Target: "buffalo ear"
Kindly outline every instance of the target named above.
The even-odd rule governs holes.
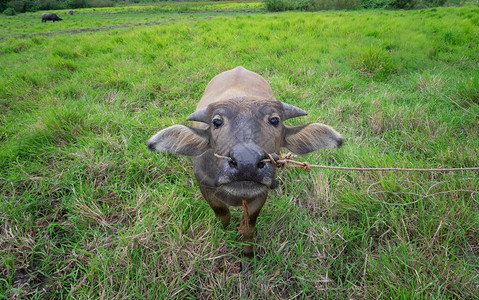
[[[283,120],[287,120],[293,118],[307,115],[307,112],[302,109],[297,107],[280,101],[282,105],[283,108],[284,118]]]
[[[343,142],[342,136],[332,128],[326,125],[317,123],[311,123],[306,125],[296,126],[286,126],[284,139],[282,146],[297,154],[304,154],[327,147],[332,148],[339,148]]]
[[[197,156],[209,149],[209,135],[207,130],[203,130],[182,125],[174,125],[160,131],[148,140],[147,144],[149,149],[153,151],[167,151],[172,153],[190,156]]]

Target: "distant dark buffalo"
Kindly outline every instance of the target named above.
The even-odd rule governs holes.
[[[43,13],[42,16],[42,23],[44,22],[48,22],[46,21],[50,20],[54,22],[57,21],[61,21],[62,19],[58,17],[55,13]]]
[[[71,15],[75,14],[74,13],[74,12],[71,8],[69,11],[70,16]]]

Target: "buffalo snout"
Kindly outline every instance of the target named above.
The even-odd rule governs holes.
[[[220,157],[220,161],[218,164],[219,175],[217,178],[216,185],[219,186],[229,184],[233,185],[236,183],[240,183],[244,186],[248,181],[252,185],[261,185],[270,188],[275,188],[276,184],[274,176],[275,167],[270,162],[266,160],[267,154],[258,146],[251,144],[236,144],[231,150],[228,157]]]
[[[261,173],[267,164],[263,161],[268,155],[261,149],[254,145],[250,145],[240,144],[233,147],[230,153],[230,159],[229,164],[232,170],[235,170],[239,172],[246,175],[251,173],[252,174]]]

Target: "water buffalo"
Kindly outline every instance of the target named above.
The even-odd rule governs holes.
[[[230,215],[229,206],[246,206],[249,226],[243,232],[243,240],[247,242],[243,249],[243,255],[250,258],[254,255],[252,243],[254,236],[256,219],[265,202],[269,190],[277,186],[274,176],[276,167],[267,159],[269,154],[278,154],[282,146],[297,154],[305,154],[326,147],[340,147],[343,141],[342,136],[326,124],[312,123],[299,126],[289,126],[282,124],[286,120],[308,114],[303,110],[275,99],[272,89],[265,79],[258,74],[240,67],[216,75],[209,83],[195,111],[185,119],[193,122],[192,126],[176,125],[161,130],[148,140],[148,147],[152,150],[169,152],[194,157],[194,172],[202,194],[224,226],[230,224]]]
[[[57,21],[61,21],[62,19],[58,17],[55,13],[44,13],[41,15],[42,19],[42,23],[45,22],[45,23],[50,20],[54,22]]]
[[[70,16],[71,15],[75,14],[74,13],[74,12],[71,8],[69,11]]]

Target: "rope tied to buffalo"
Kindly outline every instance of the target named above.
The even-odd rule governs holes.
[[[290,153],[289,153],[279,155],[275,154],[268,154],[268,159],[261,160],[264,162],[270,162],[280,168],[300,168],[304,170],[309,170],[312,168],[333,169],[338,170],[361,171],[386,171],[409,172],[445,172],[472,171],[479,170],[479,167],[457,168],[381,168],[370,168],[348,167],[331,166],[321,165],[313,165],[306,162],[295,161],[296,156]],[[440,182],[433,185],[426,191],[420,186],[424,193],[420,194],[416,193],[401,193],[418,196],[423,199],[436,195],[443,194],[450,192],[465,192],[470,193],[470,197],[474,202],[479,203],[474,197],[479,193],[477,190],[461,189],[450,191],[446,191],[434,193],[431,193],[432,188],[444,183],[446,182]],[[367,192],[369,198],[376,201],[371,195],[372,194],[387,193],[384,191],[380,191],[372,192],[371,190],[373,186],[378,184],[378,182],[372,184],[368,187]],[[379,201],[388,205],[409,205],[418,202],[418,200],[406,203],[391,203]],[[473,180],[473,178],[464,178],[464,180]]]
[[[313,164],[306,162],[297,161],[296,156],[291,153],[284,153],[280,155],[275,153],[271,154],[267,154],[268,158],[261,160],[261,162],[270,162],[278,168],[300,168],[307,171],[311,170],[311,168],[330,169],[336,170],[359,171],[382,171],[405,172],[448,172],[471,171],[479,171],[479,167],[455,168],[398,168],[394,167],[386,168],[373,168],[351,167],[332,166]],[[247,205],[244,199],[242,204],[244,215],[239,230],[242,233],[249,229],[249,217]],[[413,194],[425,198],[438,194],[446,193],[444,192],[430,194],[431,187],[425,195]],[[479,192],[472,190],[457,190],[464,192],[470,192],[473,200],[477,202],[473,197]],[[214,153],[215,157],[222,159],[232,160],[232,158],[224,156]],[[389,205],[406,205],[416,203],[417,201],[404,204],[385,203]],[[368,189],[368,196],[372,199],[370,195],[370,188],[377,183],[374,183]],[[433,187],[437,185],[436,183]]]
[[[242,200],[243,216],[243,217],[238,228],[238,231],[242,234],[244,234],[248,229],[249,231],[250,225],[249,220],[250,218],[247,205],[247,201],[246,200]]]
[[[458,171],[479,170],[479,167],[457,168],[390,168],[371,168],[349,167],[332,166],[311,164],[307,162],[301,162],[295,160],[296,156],[290,153],[282,154],[279,156],[273,153],[274,154],[268,154],[268,158],[261,161],[266,162],[271,162],[279,168],[300,168],[304,170],[309,170],[312,168],[331,169],[340,170],[363,171],[388,171],[411,172],[449,172]]]

